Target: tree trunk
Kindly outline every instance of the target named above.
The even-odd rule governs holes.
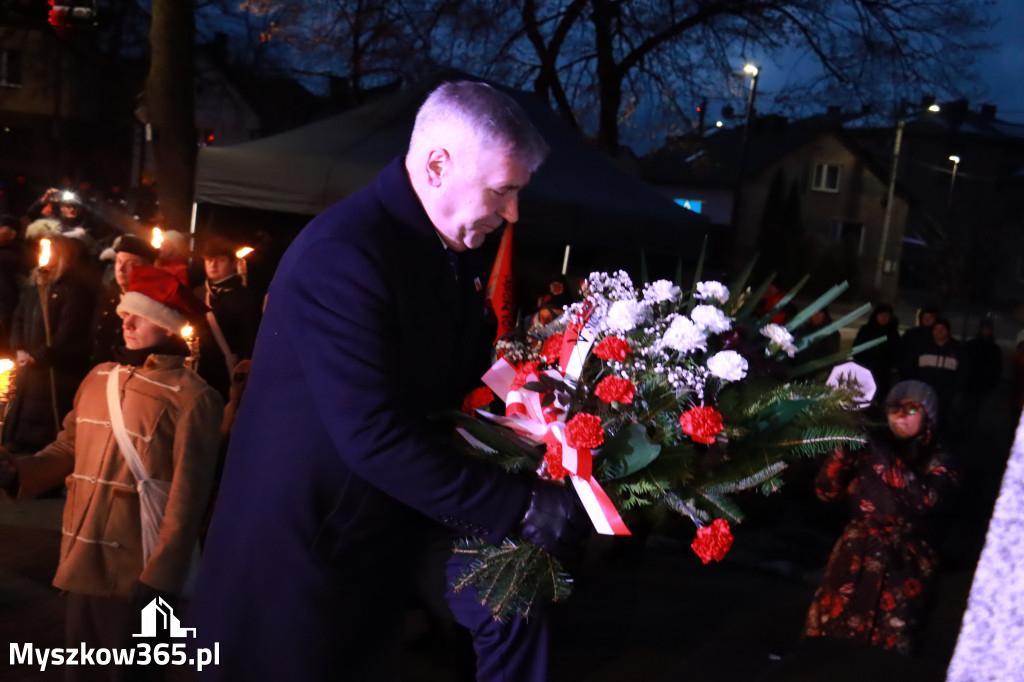
[[[595,39],[599,101],[599,117],[597,139],[597,146],[614,157],[618,153],[619,141],[618,113],[621,106],[622,94],[622,76],[614,59],[613,29],[612,25],[618,11],[617,4],[608,0],[595,0],[592,4],[592,19],[595,29]]]
[[[151,63],[147,80],[145,97],[149,121],[152,127],[154,151],[157,169],[157,186],[164,228],[187,232],[190,223],[196,155],[196,138],[194,112],[194,10],[191,0],[152,0],[152,22],[150,31]]]

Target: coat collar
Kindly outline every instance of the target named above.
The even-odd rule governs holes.
[[[404,157],[398,157],[382,170],[376,180],[378,194],[385,209],[399,221],[414,229],[418,233],[429,236],[443,248],[443,242],[439,237],[436,229],[426,213],[410,182],[405,166]]]

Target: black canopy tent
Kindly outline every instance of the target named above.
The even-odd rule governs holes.
[[[209,147],[199,150],[195,198],[197,203],[307,215],[311,216],[369,183],[389,161],[405,152],[418,106],[433,87],[446,80],[471,77],[449,70],[422,83],[347,112],[274,136],[227,147]],[[595,149],[584,137],[561,121],[543,102],[529,93],[494,84],[515,98],[531,117],[553,151],[521,195],[516,240],[550,242],[603,249],[644,249],[696,259],[708,224],[704,218],[681,207]]]

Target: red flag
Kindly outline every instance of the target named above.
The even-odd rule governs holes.
[[[486,299],[494,311],[497,322],[497,335],[495,341],[512,329],[515,325],[514,288],[512,278],[512,240],[513,224],[509,223],[506,227],[501,239],[495,261],[489,277],[486,293]]]

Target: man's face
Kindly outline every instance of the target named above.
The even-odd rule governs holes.
[[[440,192],[433,217],[437,228],[452,249],[462,251],[479,247],[487,235],[496,230],[506,221],[513,223],[518,220],[518,193],[530,179],[530,171],[524,166],[511,159],[504,150],[482,149],[478,145],[468,144],[462,150],[445,159],[443,172],[438,179]]]
[[[147,348],[158,345],[171,336],[170,332],[150,321],[136,314],[129,313],[122,315],[122,327],[125,344],[128,349],[135,350]]]
[[[936,318],[934,314],[929,312],[922,312],[920,316],[920,326],[925,327],[930,327],[934,325]]]
[[[60,211],[62,219],[69,220],[74,220],[78,218],[79,214],[79,207],[72,205],[62,204],[60,207]]]
[[[943,324],[939,323],[934,325],[932,329],[933,338],[936,344],[940,346],[944,345],[948,341],[949,335],[948,328]]]
[[[222,255],[210,257],[204,257],[205,272],[208,279],[212,282],[217,282],[226,278],[236,273],[235,259]]]
[[[877,313],[876,318],[877,323],[882,326],[888,325],[892,318],[891,313],[885,311]]]
[[[131,272],[134,267],[138,265],[153,265],[148,259],[138,255],[126,252],[117,252],[114,263],[114,276],[116,282],[123,292],[127,291]]]

